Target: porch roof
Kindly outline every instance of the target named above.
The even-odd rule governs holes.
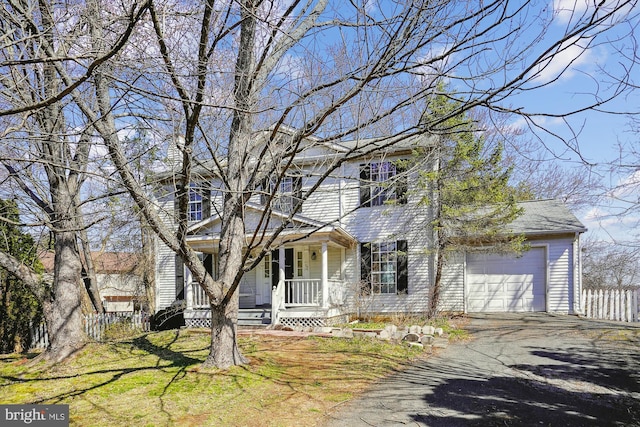
[[[310,228],[302,228],[284,229],[271,245],[274,247],[296,243],[301,244],[319,244],[325,242],[334,246],[349,248],[357,244],[357,240],[343,229],[336,226],[325,226],[320,229]],[[202,252],[211,252],[218,246],[221,237],[216,233],[215,235],[192,235],[187,237],[187,241],[190,246],[195,249]],[[245,233],[245,239],[249,242],[253,237],[252,233]],[[272,236],[267,231],[263,240],[267,240]]]
[[[326,224],[306,217],[302,215],[296,214],[291,219],[291,224],[280,233],[271,246],[278,246],[295,243],[310,244],[326,242],[341,247],[352,247],[358,242],[355,238],[341,227],[337,225]],[[219,226],[220,218],[217,214],[209,218],[192,225],[188,230],[189,235],[186,239],[192,248],[208,252],[218,245],[220,238]],[[266,243],[273,235],[274,230],[284,220],[288,220],[289,214],[274,210],[269,216],[276,221],[271,230],[259,231],[259,235],[264,235],[261,240]],[[247,209],[258,213],[264,212],[264,207],[254,203],[247,203]],[[245,233],[245,238],[248,242],[254,238],[255,230],[250,230]]]

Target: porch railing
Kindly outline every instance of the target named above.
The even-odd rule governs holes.
[[[308,306],[322,306],[322,284],[320,279],[289,279],[285,281],[285,307]]]
[[[192,293],[192,307],[195,309],[210,309],[210,302],[209,298],[202,287],[199,283],[195,282],[191,284],[192,290],[191,295]]]

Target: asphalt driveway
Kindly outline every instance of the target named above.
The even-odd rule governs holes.
[[[537,426],[640,426],[640,324],[592,321],[571,316],[540,314],[473,315],[466,327],[472,335],[471,340],[451,344],[430,358],[407,370],[392,376],[379,383],[361,397],[346,404],[327,416],[324,427],[361,426],[508,426],[516,425]]]

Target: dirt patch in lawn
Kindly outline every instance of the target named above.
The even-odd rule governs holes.
[[[403,346],[372,339],[343,339],[292,334],[267,335],[256,333],[243,334],[239,341],[242,352],[250,359],[250,364],[225,371],[201,368],[207,354],[209,334],[208,330],[184,330],[145,334],[126,341],[88,345],[77,357],[67,363],[47,369],[42,365],[26,363],[23,355],[0,356],[0,403],[70,404],[71,425],[81,426],[178,425],[272,426],[315,425],[324,414],[354,397],[376,380],[397,370],[401,370],[417,358],[426,357],[424,353]]]

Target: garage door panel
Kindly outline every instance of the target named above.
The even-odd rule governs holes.
[[[494,295],[499,294],[503,292],[503,286],[500,284],[495,284],[487,283],[485,287],[487,293]]]
[[[492,299],[488,301],[488,304],[486,303],[488,310],[493,311],[504,311],[505,307],[505,301],[496,299]]]
[[[543,248],[533,248],[519,258],[511,256],[492,254],[469,254],[467,258],[467,309],[471,312],[507,312],[545,311],[545,271],[545,252]]]

